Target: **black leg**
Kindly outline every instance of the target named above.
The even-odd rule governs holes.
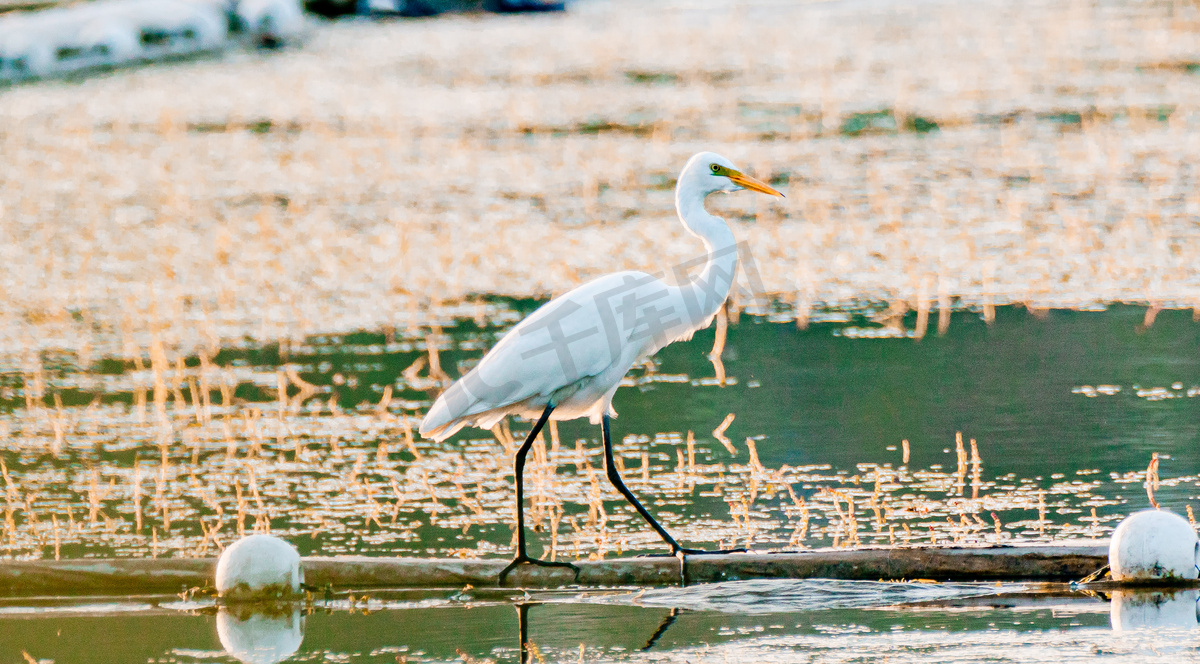
[[[507,575],[516,567],[521,564],[531,564],[546,567],[563,567],[573,570],[577,576],[579,572],[578,567],[570,563],[547,561],[531,558],[527,555],[523,511],[523,470],[529,449],[549,418],[554,406],[548,404],[515,456],[514,471],[516,487],[517,543],[517,552],[515,557],[502,571],[499,576],[499,585],[503,586]]]
[[[671,548],[671,553],[674,554],[682,549],[678,543],[657,521],[642,505],[624,483],[616,467],[610,433],[610,418],[606,413],[602,420],[602,432],[606,474],[612,484],[643,518]]]
[[[705,550],[684,548],[652,517],[623,482],[617,469],[615,463],[610,431],[610,417],[606,414],[602,420],[602,429],[606,471],[608,478],[613,485],[655,531],[671,549],[671,555],[686,554],[714,554],[742,552],[746,549],[716,550]]]

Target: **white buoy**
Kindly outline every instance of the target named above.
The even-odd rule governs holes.
[[[245,664],[275,664],[291,657],[301,646],[304,635],[304,621],[297,606],[290,605],[279,610],[249,611],[228,607],[220,607],[216,620],[218,638],[228,654]]]
[[[1200,544],[1195,531],[1187,520],[1173,512],[1152,509],[1134,513],[1119,524],[1114,533],[1109,548],[1110,573],[1114,581],[1196,580],[1200,574],[1199,562]]]
[[[255,534],[240,539],[227,548],[219,558],[216,571],[215,585],[222,598],[242,601],[286,598],[298,595],[303,579],[299,554],[293,546],[281,539],[269,535]]]
[[[1115,590],[1111,595],[1110,616],[1113,631],[1127,631],[1151,628],[1197,628],[1200,624],[1197,613],[1200,594],[1199,590],[1157,591]]]

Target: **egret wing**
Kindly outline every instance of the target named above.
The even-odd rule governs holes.
[[[640,272],[628,271],[608,275],[584,284],[545,304],[507,333],[484,357],[479,364],[439,397],[420,426],[421,435],[444,437],[473,420],[477,415],[535,399],[545,402],[558,391],[570,389],[591,377],[597,376],[628,355],[630,340],[636,330],[630,315],[636,317],[636,305],[647,290],[665,291],[668,287],[650,275]]]

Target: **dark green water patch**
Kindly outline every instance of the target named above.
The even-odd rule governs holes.
[[[708,358],[715,332],[706,329],[633,370],[616,394],[613,434],[627,481],[668,528],[695,545],[736,543],[760,549],[861,545],[993,544],[1104,537],[1123,515],[1148,506],[1146,466],[1158,454],[1157,502],[1182,514],[1200,500],[1200,327],[1188,311],[1163,310],[1147,330],[1142,307],[1115,306],[1103,311],[1051,311],[1036,316],[1019,307],[999,307],[990,326],[976,312],[955,312],[946,335],[913,339],[913,314],[884,327],[867,311],[816,311],[807,329],[798,329],[786,308],[774,306],[730,325],[722,358],[727,380],[722,387]],[[479,316],[443,321],[440,327],[313,336],[300,343],[228,345],[210,358],[174,362],[156,379],[149,361],[100,361],[88,372],[68,357],[46,364],[41,376],[15,371],[0,379],[0,416],[8,442],[0,455],[7,473],[5,527],[0,553],[13,556],[212,555],[239,533],[266,527],[291,539],[306,554],[425,555],[506,555],[510,548],[512,503],[511,455],[493,433],[469,429],[439,444],[414,434],[427,408],[449,381],[467,372],[507,329],[541,302],[488,297],[478,302]],[[603,480],[598,427],[578,420],[558,423],[558,442],[531,469],[531,541],[564,557],[660,550],[661,545]],[[512,420],[511,435],[519,442],[530,424]]]

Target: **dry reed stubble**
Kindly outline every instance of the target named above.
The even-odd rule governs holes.
[[[670,179],[688,153],[716,147],[766,177],[786,178],[792,198],[779,204],[735,196],[716,205],[728,216],[759,221],[736,230],[749,243],[766,290],[797,298],[799,323],[814,303],[834,305],[863,297],[925,306],[936,273],[940,332],[950,304],[1068,306],[1118,300],[1191,307],[1200,297],[1194,224],[1200,201],[1189,164],[1197,149],[1200,95],[1184,78],[1198,43],[1194,8],[1131,3],[1102,8],[996,2],[940,6],[933,17],[905,8],[772,7],[772,16],[730,20],[732,9],[606,6],[556,22],[479,22],[453,17],[433,23],[329,26],[309,48],[273,57],[187,63],[94,79],[78,87],[52,83],[9,90],[0,101],[0,145],[8,166],[0,176],[1,290],[11,305],[0,312],[0,353],[13,357],[24,343],[127,355],[117,336],[145,349],[156,343],[192,350],[235,338],[296,339],[310,332],[415,324],[450,315],[470,293],[547,294],[616,268],[659,269],[694,256],[698,248],[672,221]],[[919,119],[942,127],[926,135],[903,130]]]
[[[21,368],[28,400],[23,416],[2,422],[15,448],[74,455],[106,436],[77,428],[71,408],[46,408],[45,349],[71,349],[82,368],[94,356],[130,358],[139,372],[132,413],[94,412],[116,420],[113,434],[159,446],[153,509],[142,515],[140,470],[100,465],[92,477],[22,477],[24,494],[7,494],[5,524],[10,555],[34,555],[47,542],[37,514],[69,519],[62,543],[86,541],[98,523],[117,524],[116,551],[185,552],[202,549],[226,523],[189,503],[206,492],[244,527],[267,529],[283,497],[259,493],[253,469],[320,477],[307,498],[336,505],[330,514],[300,514],[291,527],[358,537],[351,522],[380,528],[374,495],[394,495],[388,544],[411,541],[414,521],[494,527],[507,488],[481,474],[464,479],[476,498],[453,509],[438,500],[457,497],[438,481],[458,457],[414,442],[408,412],[376,429],[404,437],[414,475],[396,473],[383,446],[364,446],[356,417],[328,397],[329,420],[300,414],[306,385],[287,374],[268,376],[279,396],[276,419],[235,403],[236,370],[210,363],[223,343],[250,337],[293,342],[312,332],[392,326],[410,329],[480,312],[474,292],[546,295],[615,268],[659,269],[693,257],[697,248],[672,219],[670,183],[680,163],[695,149],[718,147],[764,177],[787,181],[788,201],[770,205],[744,197],[713,202],[748,243],[765,288],[795,299],[798,324],[816,307],[867,297],[928,313],[936,287],[939,333],[945,333],[952,305],[1026,302],[1032,309],[1120,300],[1148,302],[1147,326],[1161,307],[1200,302],[1195,218],[1200,202],[1192,172],[1200,96],[1179,68],[1197,49],[1196,25],[1158,5],[1120,4],[1110,11],[1025,3],[948,6],[931,21],[900,8],[847,21],[838,8],[780,7],[772,22],[730,21],[724,8],[627,10],[616,2],[602,22],[568,16],[548,40],[546,23],[478,24],[455,18],[419,26],[337,26],[323,31],[310,49],[268,59],[191,63],[98,79],[79,87],[50,84],[7,91],[0,101],[0,149],[8,164],[0,177],[0,294],[0,358]],[[997,536],[1047,534],[1047,499],[1021,483],[996,493],[980,478],[971,449],[972,500],[937,503],[879,495],[882,518],[903,519],[901,542],[914,542],[909,521],[954,542],[971,536],[964,509],[992,511]],[[552,448],[536,475],[539,491],[590,509],[588,523],[550,541],[584,556],[626,527],[605,512],[588,455],[578,450],[576,475],[554,473],[558,438],[552,422]],[[743,512],[730,540],[767,529],[752,522],[761,468],[695,462],[691,445],[673,491],[710,490]],[[801,500],[797,542],[866,537],[843,527]],[[966,467],[907,478],[897,484],[962,493]],[[849,126],[876,111],[881,122],[936,121],[942,129],[926,134]],[[321,464],[363,458],[345,504],[346,477],[321,474]],[[658,456],[639,449],[643,486],[668,470]],[[1038,508],[1037,522],[1013,521],[1007,534],[994,510]],[[841,488],[848,478],[808,471],[783,480]],[[331,453],[304,447],[345,426],[345,455],[334,434]],[[441,379],[435,334],[424,360],[430,383]],[[73,482],[76,496],[64,501],[38,491]],[[199,372],[180,366],[181,356],[201,348]],[[558,506],[538,502],[557,534]],[[686,525],[694,532],[722,529],[716,520]],[[71,507],[88,509],[87,523],[77,527]],[[875,492],[845,502],[870,505]]]

